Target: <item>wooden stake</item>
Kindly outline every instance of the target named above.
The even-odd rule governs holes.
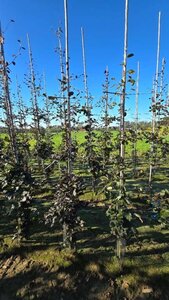
[[[163,58],[162,61],[162,67],[160,77],[161,77],[160,84],[160,93],[159,91],[160,96],[159,100],[160,104],[162,104],[163,96],[164,81],[165,66],[165,58]],[[158,113],[158,121],[160,121],[160,110]]]
[[[49,104],[49,100],[47,95],[46,86],[46,76],[44,71],[43,73],[43,86],[44,94],[45,102],[46,118],[46,124],[47,136],[49,133],[50,123],[50,119]]]
[[[107,133],[108,129],[108,109],[109,105],[108,107],[109,97],[109,93],[108,95],[109,89],[109,71],[108,66],[106,66],[105,77],[106,75],[105,90],[105,128]]]
[[[125,23],[124,42],[124,48],[123,61],[122,80],[122,89],[120,101],[120,157],[123,164],[124,164],[125,154],[125,147],[124,142],[125,138],[124,133],[125,135],[125,108],[126,88],[126,82],[127,62],[127,57],[128,37],[128,0],[126,0],[125,5]],[[120,186],[123,191],[124,185],[124,170],[123,167],[120,171]]]
[[[89,108],[89,97],[88,88],[87,79],[86,64],[85,48],[84,35],[84,31],[82,27],[81,28],[81,32],[82,48],[83,63],[84,77],[84,81],[85,93],[86,103],[86,107]]]
[[[136,87],[136,96],[135,111],[135,125],[136,133],[137,135],[138,125],[138,108],[139,92],[139,88],[140,72],[140,64],[138,61],[137,66],[137,72]]]
[[[66,72],[67,90],[67,134],[68,132],[67,139],[67,152],[68,156],[67,165],[67,171],[69,175],[72,173],[72,169],[71,150],[72,146],[71,131],[71,111],[70,92],[70,85],[69,66],[69,41],[68,22],[68,5],[67,0],[64,0],[64,7],[65,25],[65,52],[66,68]]]
[[[156,105],[157,96],[158,92],[158,87],[159,69],[159,64],[160,48],[160,44],[161,26],[161,12],[159,12],[158,19],[158,33],[157,50],[156,68],[155,80],[154,87],[154,95],[152,98],[152,107]],[[156,109],[153,109],[152,116],[152,138],[155,134],[156,120]],[[149,184],[150,194],[152,191],[152,178],[153,168],[153,164],[151,161],[150,165],[149,174]],[[154,150],[154,142],[152,139],[151,149],[151,153],[153,154]]]
[[[34,70],[33,61],[32,53],[29,36],[27,33],[28,52],[29,54],[29,63],[31,79],[31,92],[32,100],[33,110],[34,118],[35,130],[37,143],[39,143],[40,133],[40,128],[39,111],[37,99],[37,95],[35,79],[35,74]]]
[[[9,80],[7,71],[6,64],[4,49],[4,39],[1,28],[1,22],[0,25],[0,61],[1,66],[3,87],[4,95],[4,108],[6,116],[6,122],[8,130],[10,141],[11,148],[15,162],[17,163],[18,161],[18,152],[16,140],[16,133],[14,123],[13,115],[12,104],[10,96],[9,88],[9,84],[8,80]]]
[[[137,66],[137,72],[136,87],[136,91],[135,108],[135,132],[134,149],[134,173],[136,176],[137,154],[137,141],[138,125],[138,107],[139,91],[139,87],[140,71],[140,65],[138,61]]]
[[[125,109],[126,89],[126,82],[127,64],[127,60],[128,40],[128,13],[129,1],[127,0],[125,2],[125,23],[124,42],[124,46],[123,63],[122,76],[122,80],[121,85],[122,89],[120,101],[120,190],[119,192],[120,196],[124,197],[125,183],[125,176],[124,172],[125,166]],[[118,235],[116,242],[116,254],[119,259],[121,264],[122,264],[122,259],[125,253],[125,249],[126,241],[125,237],[119,237]]]
[[[66,114],[67,116],[66,108],[66,104],[64,92],[64,82],[63,84],[65,75],[64,67],[63,58],[63,53],[61,39],[61,28],[59,27],[56,34],[57,34],[58,39],[59,51],[60,66],[61,82],[61,101],[63,101],[63,121],[64,125],[63,123],[65,130],[66,133],[67,131],[66,124]],[[62,124],[62,120],[61,118],[61,122]],[[67,132],[66,134],[67,137]],[[67,138],[66,139],[67,141]]]

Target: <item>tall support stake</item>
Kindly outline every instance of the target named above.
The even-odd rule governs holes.
[[[160,97],[159,101],[161,105],[162,104],[163,98],[164,81],[165,66],[165,58],[163,58],[162,61],[162,67],[160,77],[160,91],[159,93]],[[158,111],[159,115],[158,113],[158,121],[160,121],[160,111]]]
[[[0,66],[2,77],[3,90],[4,96],[3,94],[4,100],[4,107],[6,118],[6,123],[7,125],[10,142],[11,148],[13,154],[14,160],[17,164],[18,161],[18,152],[16,138],[16,133],[14,123],[13,115],[11,97],[10,99],[9,84],[9,80],[7,70],[7,64],[5,59],[4,46],[4,39],[1,28],[1,22],[0,25]]]
[[[46,86],[46,75],[44,71],[43,73],[43,86],[44,94],[45,102],[46,118],[46,125],[47,133],[49,133],[50,123],[50,119],[49,104],[49,100],[47,95]]]
[[[81,28],[81,34],[82,50],[83,68],[84,85],[85,97],[86,101],[85,106],[86,104],[86,110],[88,111],[87,118],[88,124],[90,129],[88,131],[88,154],[87,152],[89,166],[91,166],[92,162],[92,154],[93,150],[92,145],[92,129],[93,131],[92,124],[92,107],[89,103],[89,94],[87,78],[86,61],[85,48],[85,44],[84,31],[82,27]],[[92,177],[92,196],[93,200],[95,196],[95,179],[93,175]]]
[[[154,94],[152,98],[152,136],[151,151],[152,155],[154,152],[154,142],[153,137],[155,136],[156,130],[155,131],[156,123],[156,109],[155,107],[157,98],[158,90],[158,86],[159,70],[159,66],[160,48],[160,44],[161,26],[161,12],[159,12],[158,19],[158,33],[157,50],[156,67],[155,81],[154,88]],[[149,184],[150,194],[152,191],[152,178],[153,168],[153,164],[151,161],[149,171]]]
[[[22,142],[24,147],[22,148],[24,154],[22,158],[22,165],[23,165],[25,170],[28,171],[29,154],[29,150],[27,146],[29,142],[27,134],[27,130],[26,115],[26,108],[24,104],[21,92],[21,86],[19,85],[17,75],[16,77],[16,90],[17,98],[18,114],[19,128],[20,136],[22,137],[21,142]]]
[[[136,86],[136,90],[135,107],[135,132],[134,149],[134,174],[136,174],[136,170],[137,158],[137,141],[138,125],[138,108],[139,92],[139,88],[140,72],[140,64],[138,61],[137,66],[137,73]]]
[[[108,95],[109,89],[109,71],[108,66],[106,66],[105,75],[105,79],[104,92],[105,94],[103,98],[104,100],[104,146],[105,148],[104,153],[104,157],[103,159],[104,163],[104,167],[106,167],[107,162],[108,164],[108,159],[109,155],[107,155],[107,151],[108,141],[109,140],[108,135],[108,128],[109,122],[108,118],[109,102],[109,93]]]
[[[125,193],[125,175],[124,171],[125,167],[125,109],[126,89],[126,83],[127,63],[128,42],[128,19],[129,1],[127,0],[125,2],[125,20],[124,41],[124,45],[123,62],[122,77],[121,86],[122,92],[121,90],[120,105],[120,191],[119,195],[123,198]],[[121,260],[125,253],[125,247],[126,241],[124,236],[122,237],[118,236],[117,238],[116,245],[116,253],[117,257]]]
[[[31,77],[31,92],[33,109],[34,119],[35,132],[37,143],[39,143],[40,133],[40,127],[39,110],[37,98],[37,93],[35,79],[35,75],[33,63],[33,59],[32,52],[31,48],[29,35],[27,33],[27,41],[28,45],[29,59],[30,75]]]
[[[67,132],[67,157],[68,155],[67,164],[67,172],[70,176],[72,172],[72,166],[71,153],[72,147],[71,128],[71,111],[70,92],[70,84],[69,65],[69,41],[68,22],[68,5],[67,0],[64,0],[64,7],[65,25],[65,51],[66,69],[66,73],[67,91]]]
[[[84,31],[82,27],[81,28],[81,32],[82,48],[83,63],[84,77],[84,83],[85,93],[86,103],[86,107],[89,108],[89,95],[88,88],[87,79],[86,64],[85,48],[84,33]]]
[[[21,132],[23,141],[25,142],[26,123],[26,116],[25,109],[22,96],[21,93],[21,88],[18,82],[18,79],[16,75],[16,91],[18,103],[17,102],[18,106],[18,113],[19,111],[18,117],[19,121],[19,125]]]
[[[124,45],[123,64],[122,77],[122,81],[121,86],[122,84],[122,89],[120,101],[120,157],[122,164],[124,164],[125,154],[125,147],[124,143],[125,135],[124,137],[125,131],[125,108],[126,88],[126,80],[127,66],[127,62],[128,34],[128,0],[126,0],[125,5],[125,24],[124,41]],[[120,183],[121,191],[123,191],[124,185],[124,170],[125,169],[121,168],[120,173]]]
[[[109,70],[107,65],[106,67],[105,74],[106,78],[105,87],[105,129],[107,133],[108,129],[108,109],[109,105],[108,107],[109,97],[109,93],[108,95],[109,89]]]
[[[137,135],[138,125],[138,108],[139,92],[139,88],[140,72],[140,64],[138,61],[137,66],[137,72],[136,87],[136,93],[135,108],[135,127],[136,133]]]
[[[66,122],[66,104],[64,92],[64,79],[65,75],[63,59],[63,52],[61,38],[61,34],[62,32],[60,27],[59,27],[56,33],[58,38],[58,46],[59,52],[60,66],[61,82],[61,103],[63,100],[63,123],[66,135],[67,135]],[[61,121],[62,123],[62,118]]]

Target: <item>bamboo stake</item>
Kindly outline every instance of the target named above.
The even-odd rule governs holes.
[[[149,190],[151,195],[152,189],[151,185],[152,177],[152,171],[153,169],[150,162],[149,175]],[[153,100],[154,96],[155,84],[155,80],[153,76],[152,87],[152,103],[154,103],[154,98]],[[151,143],[151,147],[150,152],[152,156],[153,154],[154,148],[154,144],[153,142]]]
[[[88,109],[89,107],[89,97],[88,86],[87,79],[86,64],[85,48],[84,33],[84,31],[82,27],[81,28],[81,32],[82,48],[83,63],[84,77],[84,85],[85,89],[86,105]]]
[[[134,174],[136,174],[136,170],[137,158],[137,141],[138,125],[138,108],[139,92],[139,88],[140,72],[140,64],[138,61],[137,66],[137,72],[136,87],[136,91],[135,108],[135,133],[134,150]]]
[[[125,23],[124,42],[124,48],[123,61],[122,80],[122,91],[120,101],[120,157],[122,162],[124,163],[125,155],[125,148],[124,143],[125,135],[124,137],[125,131],[125,108],[126,88],[126,82],[127,62],[127,57],[128,37],[128,0],[126,0],[125,3]],[[124,172],[123,167],[120,171],[120,185],[122,191],[124,187]]]
[[[14,158],[14,160],[17,164],[18,160],[18,152],[16,138],[16,133],[14,123],[13,115],[12,104],[10,96],[9,87],[8,76],[6,67],[6,63],[4,49],[4,39],[1,28],[1,22],[0,25],[0,57],[2,69],[2,78],[4,94],[4,105],[6,117],[7,125],[10,141],[11,148]]]
[[[41,136],[40,125],[40,120],[38,102],[37,95],[36,80],[33,62],[33,57],[32,52],[29,35],[27,34],[28,52],[29,56],[29,60],[30,76],[31,76],[30,80],[31,86],[30,84],[32,101],[33,114],[35,131],[36,145],[39,149]],[[39,171],[41,171],[41,170],[45,173],[44,170],[45,169],[44,164],[44,160],[37,155],[37,159]],[[46,175],[46,174],[43,175],[47,176]]]
[[[40,129],[39,112],[38,103],[37,99],[37,95],[35,79],[35,75],[33,63],[33,59],[32,52],[31,48],[29,35],[27,34],[28,51],[29,55],[29,63],[31,79],[31,87],[32,101],[33,109],[34,119],[35,131],[37,143],[39,143],[40,133]]]
[[[155,81],[154,88],[154,95],[152,98],[152,106],[155,106],[156,104],[158,89],[158,84],[159,70],[159,66],[160,48],[160,44],[161,26],[161,12],[159,12],[158,19],[158,33],[157,50],[156,67]],[[155,134],[156,130],[156,109],[153,109],[152,116],[152,138]],[[152,178],[153,168],[153,164],[151,161],[149,171],[149,184],[150,194],[152,191]],[[155,152],[154,151],[154,141],[152,141],[151,148],[151,153]]]
[[[120,172],[120,196],[123,196],[124,191],[125,187],[125,176],[124,172],[125,154],[125,109],[126,89],[126,83],[127,63],[128,42],[128,19],[129,1],[127,0],[125,2],[125,20],[124,41],[124,50],[123,59],[122,80],[122,89],[120,101],[120,159],[121,163]],[[124,237],[118,237],[116,243],[116,253],[117,257],[121,260],[125,253],[125,247],[126,241]]]
[[[136,98],[135,113],[135,125],[136,133],[137,135],[138,125],[138,108],[139,92],[139,88],[140,72],[140,64],[138,61],[137,66],[137,72],[136,87]]]
[[[65,131],[67,131],[66,126],[66,106],[64,92],[64,79],[65,75],[64,68],[63,57],[63,53],[61,39],[61,28],[59,27],[57,31],[58,43],[59,52],[60,66],[61,82],[61,101],[63,101],[63,119]],[[67,136],[67,133],[66,134]]]
[[[164,57],[162,60],[162,67],[160,77],[161,77],[160,80],[161,78],[160,83],[160,93],[159,91],[160,96],[159,101],[161,105],[163,98],[162,100],[163,96],[164,81],[165,66],[165,62],[166,64],[165,59]],[[160,121],[160,111],[157,113],[159,113],[158,117],[158,121]]]
[[[64,7],[65,25],[65,52],[66,68],[66,72],[67,90],[67,152],[68,156],[67,165],[67,172],[69,175],[72,173],[72,169],[71,150],[72,146],[71,133],[71,111],[70,92],[70,85],[69,66],[69,41],[68,22],[68,5],[67,0],[64,0]]]
[[[106,77],[105,92],[105,127],[107,133],[108,130],[108,108],[109,94],[108,95],[109,89],[109,71],[108,66],[106,66],[106,70],[105,73]]]
[[[25,140],[26,124],[26,117],[25,110],[23,102],[23,97],[22,99],[20,84],[19,86],[17,75],[16,77],[16,91],[18,103],[19,115],[19,127],[20,125],[22,136],[24,142]]]
[[[22,143],[26,145],[28,143],[26,118],[26,109],[24,105],[23,99],[21,93],[21,88],[18,82],[18,79],[16,75],[16,89],[18,104],[17,102],[18,108],[18,114],[19,126],[21,133],[22,139]],[[28,164],[29,152],[27,148],[28,147],[23,147],[24,154],[23,159],[23,163],[25,170],[29,171],[28,170]]]
[[[59,27],[57,31],[57,34],[59,46],[59,52],[60,64],[61,78],[63,78],[64,74],[64,70],[63,57],[63,53],[61,39],[61,28]]]
[[[86,63],[85,46],[84,31],[82,27],[81,28],[81,34],[82,50],[83,68],[84,86],[85,95],[86,103],[85,103],[87,111],[88,111],[88,122],[90,129],[90,131],[88,136],[89,150],[88,157],[89,165],[92,159],[92,134],[91,136],[92,130],[92,117],[91,119],[92,108],[89,104],[89,94],[87,78]],[[95,179],[92,175],[92,198],[94,201],[95,195]]]
[[[105,83],[104,88],[105,86],[104,93],[105,94],[103,98],[104,100],[104,142],[106,149],[107,147],[108,131],[108,110],[109,106],[108,104],[109,100],[109,96],[108,91],[109,93],[109,71],[108,66],[106,66],[105,75]],[[103,156],[104,168],[105,168],[107,163],[108,163],[107,159],[107,155],[105,150],[104,152],[104,158]]]
[[[43,74],[43,85],[45,101],[46,115],[46,125],[47,133],[49,133],[50,123],[50,119],[49,104],[49,100],[47,95],[46,86],[46,75],[44,71]]]

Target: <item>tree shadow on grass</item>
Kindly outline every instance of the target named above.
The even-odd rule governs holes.
[[[50,269],[46,266],[42,265],[29,264],[22,268],[18,273],[17,266],[14,273],[2,278],[0,282],[0,295],[6,295],[6,300],[25,299],[45,299],[52,300],[56,299],[61,300],[86,300],[90,299],[101,300],[125,299],[136,300],[145,299],[168,300],[169,298],[168,288],[169,282],[169,278],[167,270],[162,273],[149,273],[147,268],[147,260],[144,261],[140,260],[140,264],[125,265],[122,273],[114,271],[111,275],[107,273],[105,267],[99,260],[99,258],[105,256],[105,251],[96,255],[96,253],[84,254],[77,254],[72,261],[67,267],[61,267],[56,270]],[[124,289],[122,285],[123,283],[127,283],[127,275],[132,275],[134,277],[138,275],[137,286],[130,286]],[[149,295],[142,294],[142,296],[135,297],[134,295],[139,294],[141,295],[143,287],[151,290]],[[117,294],[117,291],[114,284],[117,278],[122,282],[118,287],[118,298],[116,298]],[[158,269],[159,262],[150,259],[149,263],[153,265]]]
[[[44,266],[36,265],[27,266],[19,272],[17,272],[17,267],[13,274],[9,274],[1,279],[0,284],[0,295],[6,295],[6,298],[14,300],[15,299],[56,299],[60,300],[61,299],[65,300],[67,299],[71,300],[78,299],[110,299],[112,288],[110,288],[109,279],[103,267],[101,267],[97,262],[97,269],[93,271],[87,269],[89,262],[97,261],[96,257],[91,256],[85,255],[77,255],[74,262],[68,267],[61,267],[56,271],[51,271]]]
[[[138,290],[140,289],[138,297],[132,297],[128,299],[135,300],[142,300],[146,299],[153,300],[169,300],[169,292],[168,288],[169,284],[169,276],[168,271],[158,272],[158,268],[160,268],[160,263],[155,263],[150,261],[150,266],[146,265],[148,264],[142,263],[142,267],[134,266],[130,266],[124,267],[124,275],[126,279],[128,274],[133,274],[133,277],[137,278],[137,284]],[[153,271],[153,266],[155,269],[154,273]],[[152,269],[151,273],[148,269]]]

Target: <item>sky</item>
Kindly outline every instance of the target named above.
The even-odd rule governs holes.
[[[68,0],[69,28],[69,44],[70,70],[71,74],[78,75],[83,74],[82,52],[81,41],[81,33],[80,28],[84,27],[86,59],[89,90],[94,99],[94,112],[99,115],[99,110],[96,106],[97,101],[102,97],[102,85],[105,79],[104,71],[107,65],[109,68],[110,77],[116,78],[117,84],[120,80],[122,71],[123,51],[124,29],[124,14],[125,0]],[[28,74],[28,56],[26,34],[28,33],[30,38],[35,67],[38,74],[46,73],[46,81],[47,91],[49,95],[58,94],[60,73],[59,64],[59,57],[55,50],[58,45],[58,41],[55,33],[59,25],[64,29],[64,5],[63,0],[0,0],[0,18],[5,37],[5,53],[7,62],[12,60],[12,55],[17,53],[18,49],[18,39],[22,40],[22,44],[26,49],[17,59],[16,66],[11,66],[11,91],[15,93],[16,85],[15,80],[16,74],[22,86],[23,94],[26,103],[30,102],[30,96],[29,91],[24,82],[24,74]],[[161,11],[161,34],[160,57],[160,69],[163,56],[166,60],[165,73],[165,83],[168,84],[169,74],[169,0],[129,0],[128,54],[133,52],[134,56],[128,60],[128,68],[137,71],[137,62],[140,61],[139,106],[139,119],[149,119],[148,109],[150,102],[152,83],[156,68],[157,37],[158,21],[158,12]],[[130,121],[134,118],[135,102],[135,95],[126,98],[126,106],[128,110],[127,117]],[[73,84],[76,88],[83,89],[83,81],[81,75],[80,79],[74,81]],[[8,24],[11,19],[16,22]],[[130,85],[128,85],[128,92],[130,89]],[[116,98],[112,100],[120,100]]]

